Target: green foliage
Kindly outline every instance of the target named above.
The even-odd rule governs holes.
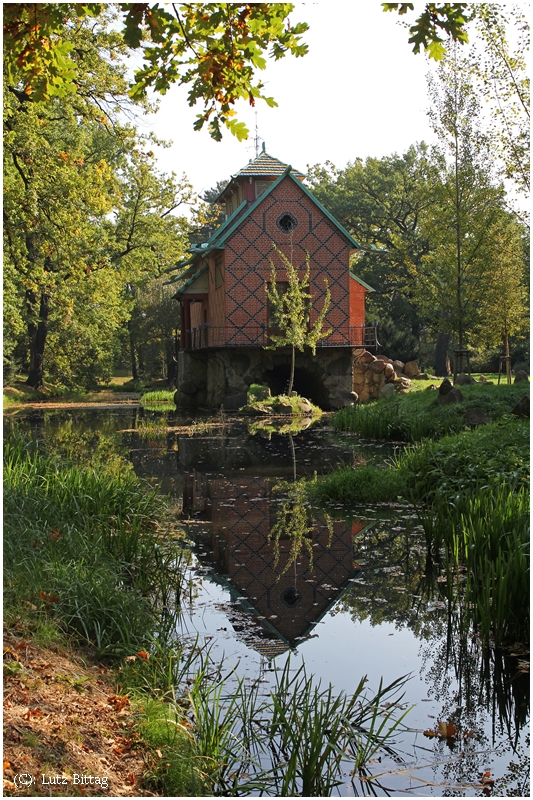
[[[473,5],[473,15],[479,40],[473,43],[473,53],[470,62],[476,82],[476,90],[481,93],[489,107],[487,123],[493,157],[498,156],[501,162],[503,176],[513,181],[516,190],[528,196],[530,184],[530,85],[527,66],[530,37],[530,28],[526,13],[518,6],[513,6],[512,13],[508,14],[506,7],[498,3],[481,3]]]
[[[120,36],[120,46],[136,50],[142,47],[143,65],[137,71],[129,93],[136,100],[144,98],[149,88],[164,95],[173,83],[190,86],[188,101],[191,106],[202,100],[204,108],[193,127],[199,131],[207,121],[211,137],[221,140],[222,123],[240,140],[247,138],[248,131],[243,123],[236,120],[233,105],[242,98],[254,106],[256,99],[262,99],[272,107],[276,101],[262,93],[263,84],[256,80],[256,71],[266,67],[265,54],[277,60],[289,52],[296,56],[306,55],[307,47],[300,39],[308,27],[304,22],[292,26],[288,18],[294,7],[291,3],[257,4],[215,4],[193,3],[163,7],[159,5],[119,3],[124,26]],[[105,14],[106,4],[62,4],[44,3],[33,6],[12,3],[4,16],[4,57],[7,64],[8,82],[14,86],[21,82],[25,97],[37,101],[56,96],[62,97],[80,90],[80,72],[69,32],[87,17]]]
[[[417,18],[414,25],[409,28],[410,36],[409,43],[414,45],[413,52],[418,54],[423,46],[429,57],[438,61],[444,57],[446,39],[439,34],[442,33],[456,41],[463,43],[468,42],[468,35],[465,27],[472,17],[470,11],[471,3],[448,3],[444,4],[426,3],[424,11]],[[414,10],[414,3],[382,3],[383,11],[398,11],[399,15],[404,15],[409,11]]]
[[[284,272],[288,280],[286,291],[280,293],[277,286],[278,272],[274,261],[270,260],[271,268],[271,280],[266,285],[267,298],[273,309],[273,328],[280,328],[280,333],[269,333],[274,348],[290,345],[292,349],[292,363],[288,394],[291,395],[294,377],[295,349],[303,352],[305,347],[310,347],[314,356],[318,341],[331,333],[331,329],[322,330],[331,300],[327,279],[324,279],[326,290],[322,308],[319,313],[313,309],[312,296],[308,290],[310,283],[310,255],[306,253],[305,271],[303,276],[299,276],[297,268],[291,262],[274,244],[274,250],[281,260]]]

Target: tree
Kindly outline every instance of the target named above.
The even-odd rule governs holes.
[[[37,389],[43,382],[45,355],[51,374],[88,383],[96,376],[106,378],[122,327],[126,324],[135,300],[126,287],[142,285],[178,259],[186,246],[187,223],[175,213],[179,205],[190,200],[190,185],[171,176],[159,175],[155,169],[153,155],[131,125],[120,121],[120,111],[129,101],[122,67],[112,61],[124,48],[118,34],[107,31],[107,16],[91,26],[81,23],[71,35],[77,60],[79,92],[43,103],[30,102],[16,90],[7,86],[4,108],[4,238],[8,296],[9,360],[21,344],[10,337],[25,324],[29,345],[29,385]],[[52,348],[46,345],[50,333]]]
[[[530,33],[527,17],[521,9],[514,6],[510,22],[501,4],[481,3],[474,6],[474,18],[479,40],[473,44],[473,52],[470,62],[473,74],[488,107],[486,117],[492,152],[498,155],[502,163],[502,171],[505,178],[512,180],[517,190],[527,196],[530,188],[530,93],[527,67]],[[514,41],[511,48],[510,37]]]
[[[313,191],[325,206],[357,240],[376,247],[381,252],[368,252],[357,256],[354,272],[370,284],[377,291],[368,297],[367,313],[370,320],[378,320],[388,355],[403,360],[417,357],[425,323],[413,295],[411,271],[429,251],[429,243],[421,228],[421,222],[434,200],[435,175],[427,147],[423,142],[413,146],[403,155],[394,154],[381,158],[356,159],[340,171],[328,163],[325,167],[315,166],[310,174]]]
[[[480,316],[480,324],[474,334],[474,341],[490,346],[503,346],[506,359],[507,382],[511,383],[510,362],[510,337],[524,335],[529,331],[529,308],[524,256],[527,242],[523,228],[511,214],[502,211],[495,222],[491,238],[491,266],[489,287],[481,299]]]
[[[463,357],[468,339],[480,324],[481,302],[490,290],[493,239],[504,202],[503,188],[494,182],[490,169],[490,153],[487,140],[480,129],[479,102],[472,88],[467,62],[459,56],[456,44],[439,64],[436,78],[429,77],[429,90],[431,101],[430,119],[440,142],[434,152],[436,173],[440,176],[435,202],[425,220],[425,232],[432,246],[417,270],[413,269],[415,293],[420,306],[435,330],[453,333],[456,338],[456,354],[455,373],[463,371]]]
[[[297,268],[291,262],[274,244],[275,251],[281,260],[288,280],[284,292],[277,286],[277,268],[271,259],[271,280],[266,285],[267,298],[272,309],[274,327],[280,330],[279,334],[271,333],[270,337],[273,343],[273,347],[288,346],[292,347],[291,369],[288,392],[290,396],[293,387],[295,366],[295,349],[303,352],[305,347],[310,347],[314,356],[318,341],[331,333],[331,329],[324,331],[323,326],[331,301],[331,296],[326,278],[326,292],[322,309],[312,321],[312,297],[308,290],[310,283],[310,255],[306,255],[304,277],[299,277]]]
[[[296,56],[304,56],[308,48],[300,39],[308,27],[306,23],[290,24],[289,15],[295,6],[289,3],[194,3],[180,4],[114,3],[122,17],[121,42],[132,50],[142,50],[143,64],[137,72],[129,93],[135,100],[145,98],[149,88],[164,95],[173,83],[190,86],[188,98],[190,107],[203,101],[203,111],[198,115],[194,128],[200,130],[206,122],[211,136],[218,141],[222,138],[221,123],[242,141],[249,134],[246,126],[235,118],[234,104],[243,98],[253,106],[258,98],[275,107],[275,100],[263,94],[263,83],[256,79],[256,72],[266,67],[265,54],[277,60],[289,52]],[[65,96],[78,91],[78,63],[70,32],[87,18],[100,15],[109,4],[48,3],[30,4],[4,4],[4,57],[9,85],[36,101]]]

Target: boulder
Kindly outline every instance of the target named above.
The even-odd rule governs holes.
[[[480,375],[478,379],[478,382],[483,383],[487,382],[487,380],[486,376],[482,375]]]
[[[384,372],[386,364],[383,360],[378,358],[374,362],[370,363],[370,369],[376,373],[380,373]]]
[[[281,401],[277,401],[272,407],[274,413],[282,415],[292,414],[293,410],[291,404]]]
[[[385,363],[384,372],[386,378],[389,378],[396,374],[393,366],[391,362],[389,361]]]
[[[306,414],[313,414],[313,407],[308,401],[302,400],[295,404],[297,409],[299,413]]]
[[[529,380],[527,372],[524,370],[518,370],[515,372],[515,376],[514,383],[522,382],[526,382]]]
[[[453,385],[451,381],[447,378],[445,378],[442,382],[439,388],[439,393],[441,396],[447,394],[452,391],[453,387]]]
[[[362,354],[357,357],[357,360],[359,363],[368,364],[373,362],[377,359],[374,355],[369,352],[365,350]]]
[[[351,392],[342,391],[330,396],[330,404],[332,409],[338,409],[346,407],[351,406],[358,401],[359,395],[355,392]]]
[[[439,394],[439,397],[437,399],[437,404],[450,404],[462,402],[464,398],[460,390],[456,388],[452,388],[451,390],[445,394]]]
[[[382,398],[387,398],[395,394],[396,391],[393,383],[386,383],[381,389],[379,393],[379,398],[384,399]]]
[[[420,373],[417,375],[413,376],[414,379],[419,380],[429,380],[430,378],[429,374],[425,373]]]
[[[464,422],[468,425],[474,427],[492,422],[492,418],[490,414],[478,408],[471,408],[466,411],[464,417]]]
[[[403,372],[404,366],[405,366],[404,362],[402,362],[398,360],[394,360],[392,363],[394,368],[396,372]]]
[[[353,383],[358,385],[366,383],[365,382],[366,374],[366,370],[364,374],[359,373],[355,373],[353,376]]]
[[[459,374],[454,382],[454,385],[467,385],[476,383],[475,379],[471,375],[467,375],[463,373]]]
[[[403,368],[404,374],[409,378],[413,378],[419,375],[420,371],[416,362],[410,361],[405,364]]]
[[[398,378],[394,381],[394,385],[396,386],[398,390],[401,389],[407,389],[412,386],[412,381],[408,378],[404,376]]]
[[[513,408],[510,413],[520,418],[530,418],[530,398],[529,394],[523,396]]]

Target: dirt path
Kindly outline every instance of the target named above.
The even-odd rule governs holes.
[[[88,666],[79,658],[52,647],[40,647],[11,631],[4,635],[4,704],[3,715],[4,737],[4,796],[157,796],[143,788],[142,778],[154,755],[148,751],[133,730],[129,700],[114,693],[109,670],[100,665]]]

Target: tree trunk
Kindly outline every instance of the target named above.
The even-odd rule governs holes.
[[[30,367],[26,384],[32,388],[37,389],[43,385],[43,371],[44,353],[48,329],[47,323],[49,312],[49,303],[50,299],[49,295],[42,292],[40,296],[38,322],[32,321],[28,323],[28,330],[30,342]],[[30,309],[36,306],[37,302],[37,298],[33,291],[27,291],[26,296],[26,301]]]
[[[165,343],[166,355],[167,380],[169,387],[174,387],[177,374],[177,356],[175,353],[175,344],[176,340],[174,336],[172,339],[167,339]]]
[[[295,364],[295,348],[296,347],[292,346],[292,352],[291,369],[289,385],[288,393],[290,397],[293,387],[294,380]]]
[[[506,372],[507,384],[511,384],[512,381],[511,376],[511,363],[509,341],[509,337],[506,330],[505,335],[505,343],[506,365]]]
[[[438,333],[435,349],[435,375],[439,377],[448,377],[451,373],[451,369],[450,360],[448,355],[448,351],[450,335],[446,333]]]
[[[131,321],[130,319],[127,324],[129,335],[130,360],[131,362],[131,372],[133,380],[137,380],[138,378],[137,364],[136,360],[135,345],[132,328]]]

